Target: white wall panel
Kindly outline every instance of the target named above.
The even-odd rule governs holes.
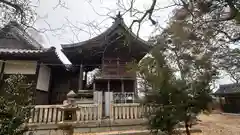
[[[42,65],[41,64],[39,71],[37,85],[37,89],[39,90],[48,91],[49,87],[50,79],[51,69],[49,67]]]
[[[25,61],[21,60],[23,61],[17,60],[7,60],[5,65],[4,72],[6,74],[19,74],[17,73],[22,74],[36,74],[36,72],[37,62],[35,61]]]

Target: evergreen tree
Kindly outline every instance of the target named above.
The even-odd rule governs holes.
[[[10,75],[5,81],[4,87],[0,97],[0,135],[21,135],[27,130],[23,128],[23,124],[29,120],[32,102],[32,94],[33,90],[32,87],[32,83],[28,83],[26,77],[22,75],[18,74],[16,75]]]
[[[146,84],[152,89],[146,93],[146,98],[145,96],[144,107],[152,109],[146,109],[146,115],[149,120],[149,127],[153,133],[163,132],[167,134],[172,134],[177,126],[181,121],[183,115],[182,105],[182,100],[184,95],[183,90],[182,84],[181,86],[182,81],[174,76],[172,70],[166,63],[166,58],[162,54],[159,47],[157,47],[151,52],[151,56],[144,59],[143,60],[138,67],[139,72],[141,76],[146,82]]]
[[[186,22],[177,22],[173,21],[171,25],[160,35],[151,39],[155,43],[155,47],[148,58],[143,59],[138,69],[141,77],[145,80],[152,90],[149,92],[152,94],[147,94],[145,104],[154,107],[153,111],[148,112],[149,124],[152,131],[157,132],[160,130],[169,134],[171,134],[176,126],[182,122],[184,123],[188,135],[190,135],[189,127],[192,127],[191,121],[200,113],[204,111],[208,111],[208,106],[212,99],[211,94],[212,90],[210,86],[216,77],[217,73],[216,66],[214,59],[217,55],[218,49],[209,39],[210,34],[205,34],[205,31],[201,29],[192,29],[192,25]]]

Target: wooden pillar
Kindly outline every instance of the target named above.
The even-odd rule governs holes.
[[[134,84],[133,88],[134,86],[133,90],[134,88],[134,94],[137,95],[137,89],[138,91],[137,86],[137,79],[135,79],[134,82],[133,86]]]
[[[34,103],[37,104],[42,104],[37,102],[41,100],[39,98],[41,97],[38,97],[37,93],[38,89],[37,91],[38,80],[40,69],[41,64],[40,61],[37,61],[36,72],[35,73],[36,79],[35,77],[36,85],[34,89],[34,93],[35,99]],[[47,100],[49,99],[44,99]]]
[[[219,107],[221,108],[219,108],[222,112],[223,110],[223,106],[224,106],[222,101],[222,97],[218,97],[220,103]]]
[[[124,93],[124,82],[125,81],[121,80],[121,90],[122,94],[121,99],[123,96],[123,100],[122,98],[121,101],[122,103],[126,103],[126,93]]]
[[[125,81],[121,80],[121,88],[122,94],[124,91],[124,82]]]
[[[108,82],[107,87],[109,93],[110,91],[110,80],[108,80]]]
[[[137,89],[138,91],[137,86],[137,79],[136,77],[133,83],[133,88],[134,92],[133,90],[134,94],[133,92],[133,98],[132,96],[133,100],[132,98],[133,104],[135,101],[135,97],[138,97],[138,93]]]
[[[89,72],[85,71],[84,78],[84,80],[87,80],[87,73]]]
[[[3,82],[5,81],[3,81],[4,73],[5,65],[5,61],[6,60],[2,61],[0,75],[0,87],[1,87]]]
[[[120,69],[119,58],[117,58],[117,75],[120,76]]]
[[[36,77],[36,81],[38,81],[39,71],[40,73],[41,62],[39,61],[37,61],[36,72],[35,73]],[[36,83],[37,85],[37,82]]]
[[[81,63],[80,67],[79,78],[79,90],[82,90],[83,86],[83,65]]]
[[[96,89],[96,85],[94,81],[93,83],[93,91],[97,90]]]
[[[48,88],[49,92],[48,97],[49,95],[48,100],[48,104],[52,104],[53,100],[51,99],[55,99],[51,96],[53,96],[53,70],[51,69],[49,83],[49,87]],[[55,96],[55,95],[54,94],[54,96]]]
[[[85,81],[84,86],[85,89],[87,86],[87,76],[88,72],[86,70],[84,78]]]

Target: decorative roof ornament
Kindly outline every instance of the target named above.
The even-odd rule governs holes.
[[[119,11],[116,17],[118,18],[122,18],[121,12]]]
[[[120,10],[114,19],[116,22],[120,21],[124,21],[123,20]]]

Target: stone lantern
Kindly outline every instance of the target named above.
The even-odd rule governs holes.
[[[76,101],[75,103],[75,99],[76,93],[74,91],[70,91],[67,95],[67,101],[66,99],[63,103],[63,107],[61,107],[61,109],[63,114],[62,116],[63,118],[62,117],[63,122],[73,122],[77,120],[76,112],[78,107],[77,106]]]

